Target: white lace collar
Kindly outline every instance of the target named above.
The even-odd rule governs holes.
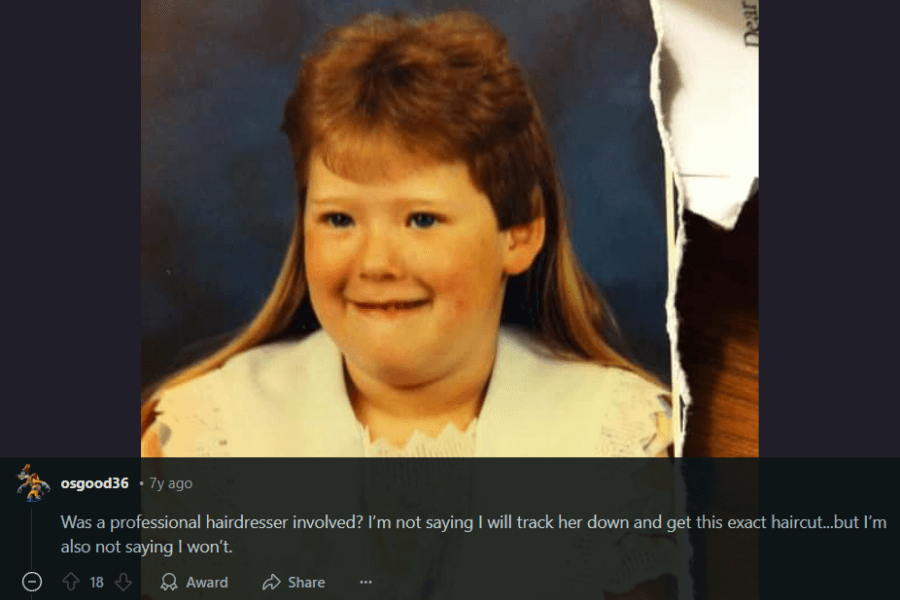
[[[654,398],[660,390],[621,370],[548,358],[536,350],[535,343],[523,332],[504,327],[500,329],[494,369],[480,415],[468,432],[474,440],[472,455],[502,457],[547,456],[594,456],[606,454],[600,447],[616,435],[614,455],[643,455],[643,444],[656,428],[652,411],[661,411]],[[223,368],[223,381],[232,398],[242,398],[233,404],[235,422],[225,428],[238,430],[258,422],[259,434],[236,440],[230,451],[239,456],[366,456],[366,441],[351,406],[345,386],[341,351],[323,329],[300,341],[259,348]],[[628,415],[637,409],[640,431],[621,427],[635,420]],[[604,442],[601,428],[608,425]]]
[[[323,329],[302,339],[265,345],[236,356],[223,367],[166,393],[157,408],[163,413],[158,420],[168,442],[164,449],[173,456],[253,456],[360,457],[385,451],[382,445],[370,443],[352,409],[345,387],[341,352]],[[665,391],[626,371],[584,362],[570,362],[546,357],[526,333],[504,327],[499,332],[496,361],[481,412],[466,432],[446,431],[438,443],[442,449],[454,448],[457,456],[498,457],[646,456],[657,452],[669,443],[672,435],[657,426],[667,414],[668,406],[657,399]],[[417,436],[413,445],[401,451],[424,452],[422,436]]]
[[[473,457],[475,449],[475,434],[477,422],[477,417],[469,425],[465,431],[461,431],[455,424],[449,422],[439,436],[432,438],[417,429],[401,449],[384,439],[372,440],[368,426],[360,425],[360,432],[363,437],[365,457],[430,457],[434,458],[449,457]]]

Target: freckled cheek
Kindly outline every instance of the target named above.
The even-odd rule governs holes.
[[[433,280],[437,293],[443,296],[454,317],[471,318],[474,314],[483,312],[491,308],[498,292],[501,281],[500,267],[496,263],[495,256],[469,244],[459,251],[448,255],[437,276]]]
[[[347,253],[341,244],[337,244],[316,235],[308,233],[304,244],[305,269],[310,292],[317,295],[340,293],[347,281],[348,265]]]

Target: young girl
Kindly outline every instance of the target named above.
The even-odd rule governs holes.
[[[293,154],[299,199],[293,236],[275,287],[254,321],[221,351],[175,374],[145,394],[141,422],[142,456],[665,456],[671,440],[667,393],[652,376],[613,350],[604,336],[613,321],[573,253],[557,171],[541,115],[520,69],[509,59],[505,39],[479,17],[459,12],[426,19],[368,15],[328,33],[320,50],[307,58],[285,112],[284,126]]]

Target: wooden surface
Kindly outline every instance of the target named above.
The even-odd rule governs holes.
[[[696,215],[685,213],[685,231],[687,242],[676,301],[682,319],[679,348],[692,397],[692,404],[688,411],[684,456],[707,456],[720,457],[759,456],[759,306],[758,297],[759,202],[758,193],[745,205],[734,231],[725,231]]]

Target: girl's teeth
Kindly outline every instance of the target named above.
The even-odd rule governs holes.
[[[410,309],[415,308],[423,304],[421,302],[411,302],[407,303],[397,303],[371,306],[371,308],[376,308],[387,311],[391,312],[403,309]]]

